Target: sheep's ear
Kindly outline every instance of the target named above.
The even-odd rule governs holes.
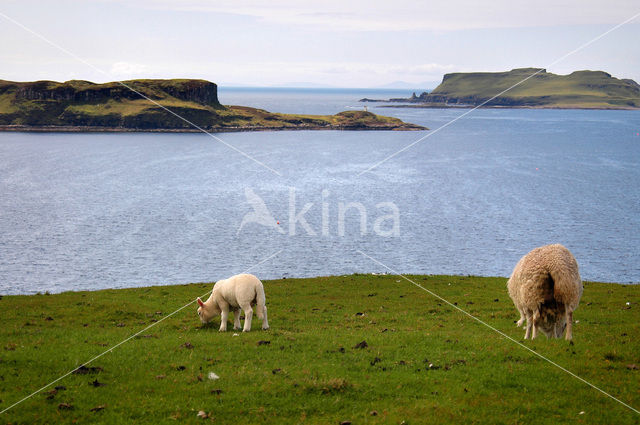
[[[199,296],[197,299],[197,304],[198,302],[199,306],[203,307],[204,305],[204,304],[200,298]]]

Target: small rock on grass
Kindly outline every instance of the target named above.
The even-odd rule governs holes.
[[[363,349],[368,347],[368,345],[366,341],[364,340],[354,346],[353,348],[359,349]]]
[[[625,367],[627,367],[627,369],[632,370],[637,370],[640,368],[635,364],[629,364]]]
[[[186,342],[180,346],[183,347],[187,349],[192,349],[195,347],[189,342]]]
[[[145,335],[140,335],[136,336],[136,339],[149,338],[158,338],[158,336],[154,334],[143,334]]]
[[[201,410],[197,413],[197,417],[199,417],[203,419],[205,419],[209,417],[207,413]]]
[[[88,367],[84,365],[82,365],[75,370],[74,370],[73,374],[83,374],[98,373],[103,371],[103,367]]]
[[[102,410],[106,408],[106,405],[101,405],[94,407],[89,410],[92,412],[97,412]]]

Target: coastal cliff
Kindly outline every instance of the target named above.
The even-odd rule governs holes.
[[[52,81],[16,82],[0,80],[0,131],[171,131],[176,132],[203,131],[244,131],[300,129],[381,130],[423,130],[421,126],[405,123],[396,118],[384,117],[362,111],[349,111],[330,116],[286,114],[271,113],[263,110],[244,106],[224,106],[219,103],[216,84],[205,80],[185,79],[159,80],[143,79],[101,84],[78,80],[61,83]]]
[[[414,95],[408,98],[389,99],[389,102],[399,102],[411,104],[404,107],[475,107],[481,105],[485,107],[534,108],[593,109],[640,109],[640,85],[631,79],[618,79],[603,71],[576,71],[568,75],[557,75],[540,68],[520,68],[505,72],[447,73],[438,87],[429,93],[424,92],[418,96]],[[369,98],[361,101],[371,101]]]
[[[62,102],[105,102],[111,99],[127,99],[132,100],[139,99],[141,93],[152,99],[163,99],[168,95],[180,100],[196,102],[205,105],[210,105],[216,107],[220,106],[217,96],[217,88],[216,84],[203,80],[141,80],[123,81],[122,84],[115,82],[103,84],[96,84],[88,81],[73,80],[61,83],[51,81],[19,82],[0,81],[0,94],[14,90],[16,100],[33,100],[44,101],[48,100]]]

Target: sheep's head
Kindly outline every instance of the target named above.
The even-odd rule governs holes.
[[[539,331],[540,331],[550,338],[561,338],[565,331],[566,327],[566,319],[563,317],[559,317],[557,321],[553,322],[543,322],[539,323],[537,327]]]
[[[197,310],[197,313],[200,319],[203,324],[210,322],[213,317],[220,313],[219,309],[214,303],[206,304],[198,297],[197,302],[199,306]]]
[[[553,338],[561,338],[567,326],[565,312],[563,307],[560,303],[559,305],[554,305],[550,308],[544,305],[541,307],[540,316],[536,324],[537,329],[543,333],[548,337]]]

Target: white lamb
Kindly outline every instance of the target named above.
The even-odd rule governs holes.
[[[197,297],[198,308],[197,312],[202,323],[206,324],[216,315],[221,314],[220,331],[226,331],[229,309],[232,308],[234,312],[234,330],[240,330],[240,313],[244,310],[245,318],[243,332],[250,332],[253,312],[252,305],[256,305],[256,314],[262,321],[262,329],[266,331],[269,327],[267,317],[266,299],[263,284],[256,276],[249,274],[240,274],[219,281],[215,284],[210,297],[204,302]]]
[[[583,287],[575,258],[568,249],[559,244],[554,244],[536,248],[521,258],[515,267],[507,285],[509,294],[520,314],[517,326],[521,326],[526,319],[525,339],[529,338],[534,339],[539,329],[548,337],[560,338],[566,327],[566,340],[572,340],[572,332],[573,312],[577,307],[583,291]]]

